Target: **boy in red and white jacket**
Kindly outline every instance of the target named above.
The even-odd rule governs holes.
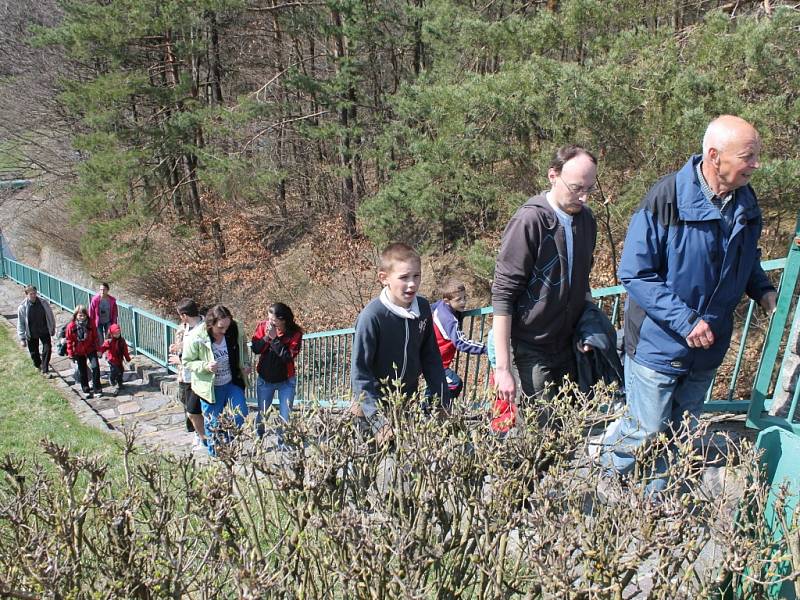
[[[110,383],[117,386],[113,392],[115,397],[123,387],[123,377],[124,369],[123,360],[129,362],[131,361],[126,340],[121,336],[121,328],[117,323],[110,325],[109,332],[110,337],[103,342],[101,349],[104,353],[110,367]]]
[[[442,359],[451,399],[457,398],[463,388],[463,383],[459,375],[449,367],[457,351],[478,355],[486,353],[486,346],[481,342],[470,340],[461,329],[462,313],[466,307],[467,299],[465,284],[456,280],[448,280],[441,289],[442,299],[433,304],[432,309],[435,335]]]

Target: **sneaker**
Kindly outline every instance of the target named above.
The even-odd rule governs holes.
[[[86,394],[86,399],[93,399],[94,395],[91,391],[87,391]]]
[[[115,397],[117,397],[119,393],[120,388],[121,387],[117,386],[112,389],[112,395]]]

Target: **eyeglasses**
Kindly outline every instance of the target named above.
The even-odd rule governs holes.
[[[558,177],[571,193],[577,196],[582,196],[584,195],[589,196],[597,191],[597,186],[593,185],[587,188],[582,187],[574,184],[569,184],[564,181],[559,173]]]

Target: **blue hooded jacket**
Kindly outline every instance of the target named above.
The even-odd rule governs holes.
[[[625,316],[625,352],[636,362],[662,373],[683,374],[691,370],[709,370],[720,365],[729,346],[733,327],[733,312],[743,293],[757,301],[774,288],[761,267],[758,244],[762,227],[762,218],[755,194],[749,185],[736,189],[732,231],[726,245],[720,225],[721,212],[706,199],[700,187],[695,168],[702,157],[695,154],[679,171],[666,176],[653,186],[632,218],[626,238],[618,274],[628,294]],[[689,348],[685,340],[699,319],[706,320],[716,339],[709,349]]]

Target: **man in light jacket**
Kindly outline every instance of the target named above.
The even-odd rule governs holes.
[[[55,333],[55,318],[49,303],[38,295],[37,287],[31,285],[25,288],[25,299],[18,308],[17,315],[18,319],[17,326],[18,335],[21,345],[27,347],[36,368],[49,378],[49,366],[52,348],[52,337]],[[40,343],[42,348],[40,353]]]

